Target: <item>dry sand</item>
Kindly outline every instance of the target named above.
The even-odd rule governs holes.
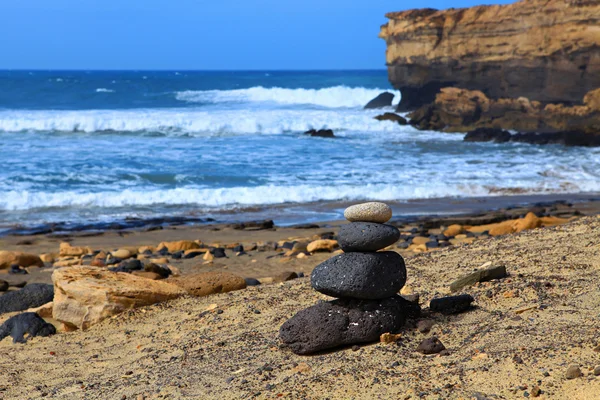
[[[277,337],[279,326],[296,312],[328,297],[311,290],[308,278],[201,298],[185,298],[120,314],[85,331],[58,334],[48,338],[34,338],[25,344],[13,345],[9,338],[0,342],[0,399],[180,399],[302,398],[315,399],[456,399],[517,399],[533,396],[534,385],[542,390],[541,399],[600,399],[600,378],[591,373],[600,361],[600,217],[587,217],[562,226],[535,230],[499,238],[491,238],[406,258],[410,287],[420,295],[423,308],[431,298],[447,294],[450,282],[487,262],[506,265],[511,276],[507,278],[464,289],[475,297],[477,308],[456,316],[428,316],[436,322],[430,334],[419,333],[412,324],[407,325],[400,341],[394,344],[376,343],[362,346],[357,351],[347,348],[311,356],[298,356],[281,347]],[[309,271],[329,255],[321,255],[284,264],[264,253],[256,263],[230,258],[227,270],[245,272],[241,275],[260,277],[284,270]],[[414,351],[422,339],[435,334],[451,352],[449,356],[424,356]],[[227,241],[263,241],[275,232],[242,232],[228,234]],[[97,245],[118,247],[119,239],[108,234],[102,237],[75,239],[74,246],[97,241]],[[173,239],[184,230],[147,232],[156,236],[154,242]],[[579,364],[584,376],[570,380],[564,378],[568,365]],[[57,248],[58,243],[41,241],[32,245],[33,252]],[[5,238],[3,248],[17,245]],[[300,236],[314,232],[296,232]]]

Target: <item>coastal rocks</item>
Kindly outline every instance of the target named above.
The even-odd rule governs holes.
[[[503,143],[510,142],[531,144],[535,145],[558,144],[568,146],[573,146],[596,147],[600,146],[600,130],[597,135],[586,133],[582,131],[573,131],[545,133],[529,132],[512,134],[505,130],[492,128],[478,128],[467,133],[463,140],[466,142],[486,142]]]
[[[170,279],[169,282],[183,289],[193,296],[207,296],[212,294],[223,293],[238,290],[245,289],[247,285],[245,279],[232,273],[222,272],[203,272]]]
[[[200,249],[200,245],[194,241],[182,240],[181,241],[169,242],[161,242],[157,247],[157,249],[161,249],[166,248],[169,253],[175,253],[179,251],[185,251],[193,249]]]
[[[337,255],[318,265],[311,274],[311,284],[314,289],[324,294],[340,298],[333,301],[320,303],[299,312],[281,326],[279,336],[282,342],[294,352],[298,354],[305,354],[345,345],[376,341],[384,334],[393,334],[401,328],[407,318],[417,318],[420,312],[420,306],[396,295],[406,282],[406,270],[403,258],[395,252],[374,252],[399,238],[398,228],[377,223],[389,221],[392,212],[386,204],[373,202],[351,206],[345,210],[344,215],[351,223],[342,228],[339,233],[339,240],[346,245],[345,251],[356,248],[373,250],[360,252],[351,251]]]
[[[400,232],[396,227],[389,225],[367,222],[355,222],[341,226],[339,233],[339,245],[344,252],[371,252],[379,250],[391,245],[398,241],[400,237]]]
[[[409,310],[415,305],[397,296],[378,300],[339,299],[327,302],[322,302],[299,312],[280,327],[279,338],[296,354],[308,354],[327,349],[345,345],[378,341],[381,334],[388,332],[397,332],[403,325]]]
[[[86,329],[107,318],[127,310],[142,306],[149,305],[179,297],[186,293],[182,288],[162,281],[156,281],[139,277],[125,273],[116,273],[93,267],[73,267],[59,269],[53,272],[52,279],[55,286],[55,292],[53,308],[53,318],[72,328]]]
[[[93,251],[88,247],[75,247],[71,246],[69,242],[61,242],[59,248],[59,257],[78,257],[89,254]]]
[[[5,269],[9,269],[13,265],[17,265],[21,267],[28,267],[32,266],[43,267],[44,263],[39,256],[33,254],[29,254],[20,252],[6,251],[0,251],[0,270]]]
[[[439,130],[447,132],[468,132],[464,140],[470,142],[494,142],[498,143],[515,142],[534,144],[561,144],[571,146],[597,146],[600,134],[600,109],[586,104],[582,105],[544,104],[524,98],[510,99],[511,98],[491,99],[480,91],[474,91],[450,87],[441,89],[432,103],[423,106],[410,114],[410,124],[419,129],[426,130]],[[512,134],[506,130],[514,130],[525,133]],[[594,104],[590,99],[590,104]]]
[[[312,137],[313,137],[334,138],[335,136],[333,130],[329,129],[321,129],[317,130],[313,129],[311,129],[303,133]]]
[[[0,292],[4,292],[8,290],[9,288],[9,283],[7,281],[1,280],[0,281]]]
[[[393,93],[385,92],[380,94],[367,103],[364,107],[364,109],[374,109],[388,107],[392,106],[392,103],[395,96]]]
[[[457,235],[462,234],[466,231],[465,230],[463,226],[458,224],[454,224],[449,226],[445,229],[443,233],[446,237],[453,237]]]
[[[322,252],[332,252],[338,245],[338,241],[329,239],[319,239],[309,243],[306,247],[306,249],[309,253]]]
[[[446,10],[417,9],[385,14],[390,21],[381,27],[380,37],[387,43],[386,61],[390,83],[403,94],[398,110],[411,110],[433,101],[440,88],[451,86],[481,91],[491,98],[525,97],[539,102],[578,103],[588,91],[600,87],[600,36],[595,28],[599,25],[600,3],[595,1],[529,0],[506,5],[479,6],[468,8],[454,8]]]
[[[341,298],[346,297],[360,299],[380,299],[392,296],[399,292],[406,282],[406,270],[403,258],[395,252],[362,253],[353,252],[335,256],[318,265],[311,274],[311,282],[314,289],[329,296]]]
[[[468,142],[484,142],[505,143],[510,141],[512,137],[511,133],[502,129],[492,128],[478,128],[474,130],[469,132],[464,136],[463,141]]]
[[[382,121],[390,121],[398,123],[400,125],[407,125],[408,121],[403,117],[399,115],[394,113],[387,112],[383,114],[375,117],[373,117],[377,120]]]
[[[12,317],[5,321],[0,327],[0,341],[10,335],[13,339],[13,343],[25,343],[29,337],[43,336],[44,337],[52,335],[56,333],[55,327],[51,324],[47,323],[38,315],[32,312],[27,312]],[[28,337],[24,337],[26,333]]]
[[[49,302],[53,301],[54,293],[54,289],[52,285],[39,283],[32,283],[17,291],[8,292],[1,296],[0,297],[0,314],[10,312],[14,312],[27,310],[27,309],[39,307]]]
[[[344,217],[351,222],[367,222],[384,223],[390,220],[392,216],[392,210],[387,204],[379,202],[368,202],[365,203],[354,205],[347,208],[344,212]]]

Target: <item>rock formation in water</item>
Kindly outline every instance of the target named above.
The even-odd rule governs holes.
[[[600,135],[600,88],[590,92],[583,96],[582,105],[567,106],[563,104],[543,104],[537,101],[531,101],[526,98],[506,99],[490,99],[481,92],[454,88],[443,88],[436,96],[435,101],[421,107],[409,115],[411,119],[410,123],[419,129],[452,132],[467,132],[480,128],[512,129],[523,132],[535,132],[548,133],[577,131],[592,135]]]
[[[433,101],[441,88],[452,86],[481,92],[491,99],[524,97],[532,101],[539,101],[544,105],[548,103],[579,104],[586,93],[600,87],[600,0],[523,0],[509,5],[498,5],[446,10],[420,9],[386,14],[389,22],[382,26],[380,35],[387,43],[386,57],[389,79],[393,86],[401,91],[402,98],[398,111],[412,110]]]

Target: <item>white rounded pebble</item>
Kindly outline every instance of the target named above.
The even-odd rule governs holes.
[[[390,220],[392,216],[392,210],[387,204],[379,202],[368,202],[349,206],[344,212],[344,217],[351,222],[367,222],[384,223]]]

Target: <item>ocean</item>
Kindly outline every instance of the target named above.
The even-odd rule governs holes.
[[[573,148],[522,144],[464,143],[460,134],[419,131],[411,127],[373,119],[383,110],[363,110],[364,105],[381,92],[391,90],[385,70],[377,71],[233,71],[229,72],[169,71],[0,71],[0,229],[54,222],[78,223],[116,221],[128,218],[211,217],[218,221],[270,217],[280,224],[340,218],[340,209],[323,207],[326,203],[360,201],[370,199],[400,202],[428,199],[600,192],[600,148]],[[337,137],[330,139],[302,135],[307,129],[331,128]]]

